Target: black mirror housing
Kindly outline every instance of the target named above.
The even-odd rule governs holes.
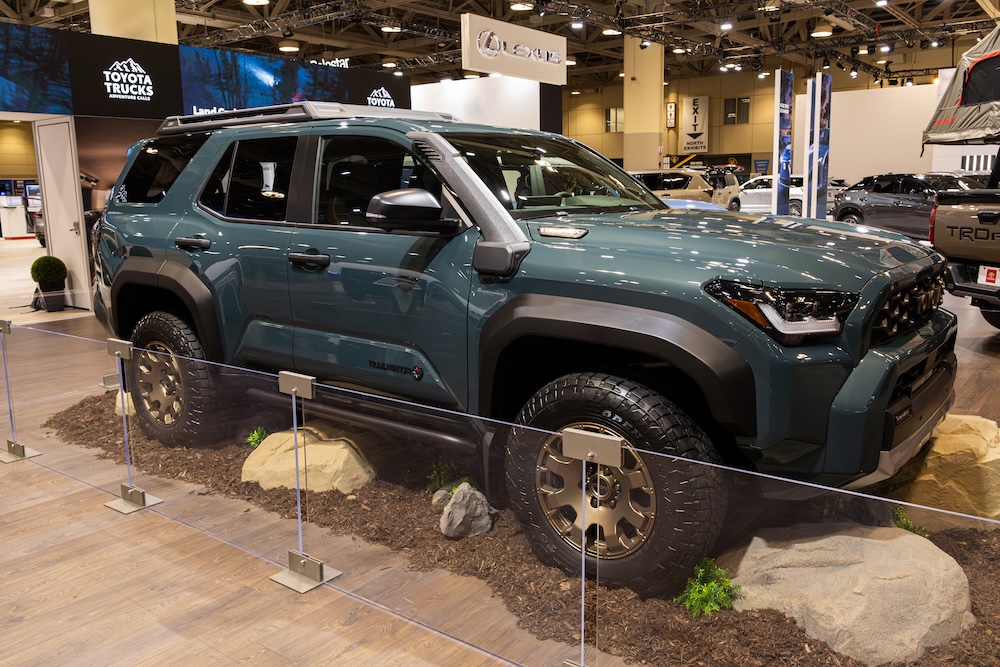
[[[388,191],[375,195],[369,203],[366,213],[367,222],[372,226],[388,231],[401,231],[447,233],[456,231],[459,227],[459,221],[442,219],[442,206],[436,197],[429,191],[417,188],[408,188]]]

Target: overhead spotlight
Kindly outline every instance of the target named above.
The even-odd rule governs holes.
[[[850,56],[855,56],[859,55],[860,50],[859,47],[855,46],[856,47],[851,47],[850,52]]]
[[[858,70],[856,66],[852,66],[849,73],[852,79],[853,78],[857,78],[858,74]]]
[[[731,62],[726,64],[726,68],[729,69],[736,69],[738,66],[738,64],[734,62]]]
[[[602,30],[602,34],[606,36],[615,36],[623,34],[621,31],[615,28],[607,28]]]
[[[249,6],[263,6],[269,4],[270,0],[242,0],[242,3]]]
[[[382,25],[380,30],[385,33],[401,33],[401,27],[397,25]]]
[[[925,50],[929,48],[930,46],[930,40],[926,39],[922,39],[919,44],[921,49]]]
[[[565,63],[568,66],[573,66],[577,64],[577,62],[575,58],[571,56],[566,58]]]
[[[569,93],[572,95],[580,95],[582,91],[578,90],[574,90]]]
[[[913,85],[913,80],[912,76],[908,76],[905,81],[905,85],[909,87]]]
[[[977,34],[976,39],[977,43],[981,41],[983,39],[983,35],[981,32]]]
[[[881,53],[889,53],[893,52],[894,48],[894,44],[890,42],[883,44],[878,48]]]
[[[881,83],[881,79],[880,75],[876,74],[873,77],[873,85],[878,85]]]
[[[875,6],[880,7],[884,7],[888,5],[890,1],[886,0],[876,0],[875,2]]]
[[[640,43],[640,49],[644,49],[648,48],[651,44],[651,41],[647,39],[643,39]]]
[[[393,73],[394,76],[403,76],[403,72],[397,69]]]
[[[719,69],[719,70],[723,72],[727,72],[729,68],[725,62],[720,62]]]
[[[837,67],[842,71],[846,71],[846,67],[843,62],[838,60],[837,63]]]
[[[300,49],[298,41],[293,40],[280,40],[278,43],[278,50],[282,52],[289,53],[298,52]]]
[[[529,11],[534,9],[534,3],[530,2],[514,0],[510,4],[510,9],[513,11]]]
[[[822,69],[826,70],[830,69],[831,65],[829,58],[824,58],[822,65]]]
[[[623,72],[619,72],[618,76],[619,78],[623,78],[625,77],[625,73]]]
[[[295,35],[294,34],[290,29],[286,29],[282,31],[282,37],[287,38],[291,38]]]
[[[930,45],[933,48],[937,48],[940,46],[940,42],[938,39],[935,39],[931,40]]]
[[[728,32],[732,30],[734,25],[729,21],[725,21],[720,24],[720,30],[723,32]]]
[[[396,68],[397,66],[397,62],[388,58],[381,63],[382,67],[391,69],[392,68]]]
[[[575,30],[581,30],[584,26],[583,21],[578,18],[573,18],[570,24],[570,27]]]
[[[870,50],[868,45],[859,45],[857,48],[858,55],[865,55],[869,54]]]
[[[820,20],[810,34],[811,36],[816,38],[833,36],[833,26],[828,22]]]
[[[738,63],[736,63],[733,68],[736,72],[742,71],[742,65]]]
[[[686,51],[684,47],[677,45],[679,46],[674,46],[672,49],[672,53],[680,55],[686,53]]]
[[[766,78],[767,74],[766,72],[760,72],[756,75],[758,79],[762,79]]]

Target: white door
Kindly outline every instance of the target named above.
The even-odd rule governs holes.
[[[67,266],[67,305],[91,310],[91,283],[87,239],[84,224],[79,170],[74,127],[72,117],[63,116],[34,122],[34,137],[46,231],[46,245],[48,253],[62,260]]]

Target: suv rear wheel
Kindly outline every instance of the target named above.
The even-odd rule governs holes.
[[[728,208],[731,211],[736,212],[740,211],[740,206],[741,206],[740,202],[738,198],[733,198],[730,202]]]
[[[205,355],[198,337],[187,323],[172,314],[158,311],[147,314],[139,321],[132,333],[133,359],[129,364],[127,381],[140,424],[147,435],[171,446],[214,443],[226,435],[230,424],[219,410],[221,401],[208,366],[203,362]]]
[[[579,574],[582,544],[586,543],[586,572],[612,585],[627,586],[644,596],[666,593],[682,585],[695,563],[712,548],[724,520],[727,493],[720,469],[668,457],[676,456],[701,462],[720,460],[706,434],[669,400],[633,381],[605,374],[581,373],[562,377],[537,392],[518,414],[517,423],[552,431],[572,427],[620,437],[626,441],[620,468],[586,463],[562,455],[561,438],[525,429],[515,429],[508,444],[506,464],[508,490],[513,508],[541,561]],[[584,474],[587,479],[586,497],[582,493]]]

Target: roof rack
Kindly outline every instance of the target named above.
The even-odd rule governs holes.
[[[167,117],[156,132],[159,136],[241,125],[298,122],[326,119],[367,118],[373,117],[412,120],[454,122],[459,121],[454,115],[447,113],[343,104],[334,102],[305,101],[289,104],[223,111],[206,114]]]

